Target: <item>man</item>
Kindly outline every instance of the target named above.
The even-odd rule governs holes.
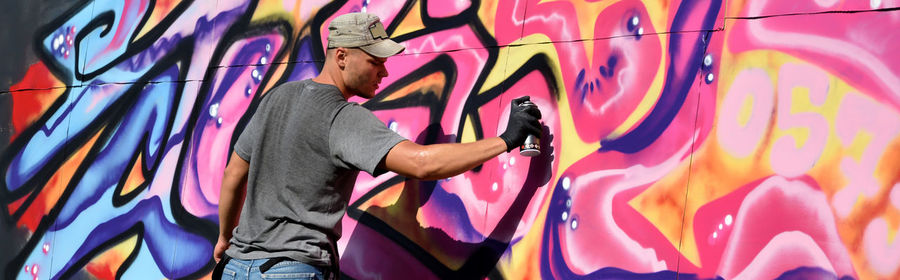
[[[403,51],[404,47],[389,39],[378,17],[363,13],[352,13],[337,17],[329,23],[328,47],[323,68],[318,76],[310,80],[286,83],[275,88],[263,98],[256,112],[237,141],[223,178],[219,204],[220,234],[214,252],[215,261],[224,258],[223,278],[260,278],[264,275],[327,278],[337,273],[338,255],[335,244],[341,233],[340,223],[346,209],[358,172],[362,170],[376,176],[388,170],[410,178],[429,180],[452,177],[471,169],[500,154],[521,145],[528,134],[541,135],[540,113],[535,106],[517,106],[529,97],[514,99],[507,129],[501,136],[468,143],[420,145],[405,139],[389,129],[368,110],[357,104],[346,102],[351,97],[373,98],[382,78],[389,76],[385,66],[386,59]]]

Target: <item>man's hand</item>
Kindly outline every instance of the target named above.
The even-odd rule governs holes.
[[[507,145],[507,152],[523,144],[528,134],[541,135],[541,125],[539,121],[541,114],[537,106],[519,106],[523,103],[530,100],[530,96],[522,96],[511,101],[510,114],[506,131],[502,133],[499,137],[505,141]]]
[[[225,251],[227,250],[230,245],[229,240],[220,237],[217,242],[214,249],[214,254],[213,256],[216,263],[220,262],[223,256]]]

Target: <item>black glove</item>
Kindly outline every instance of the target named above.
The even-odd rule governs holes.
[[[523,144],[528,134],[541,135],[542,128],[540,123],[541,113],[536,106],[520,106],[523,102],[530,100],[530,96],[522,96],[511,101],[510,114],[508,124],[505,131],[499,137],[504,140],[507,146],[507,152]]]

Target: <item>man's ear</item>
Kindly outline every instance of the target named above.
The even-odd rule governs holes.
[[[347,49],[339,47],[340,48],[335,49],[335,60],[340,69],[344,69],[347,63],[348,51]]]

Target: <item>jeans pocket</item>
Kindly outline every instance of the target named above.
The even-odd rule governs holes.
[[[236,279],[236,272],[228,268],[224,268],[223,270],[222,277],[223,280],[228,279]]]

